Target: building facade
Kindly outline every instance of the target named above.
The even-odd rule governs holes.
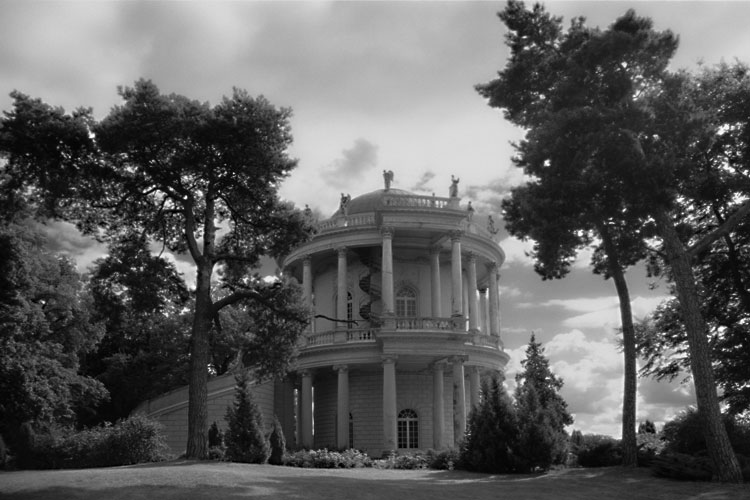
[[[275,414],[280,419],[289,443],[312,448],[359,448],[374,456],[393,451],[437,449],[456,445],[464,432],[468,412],[479,401],[481,378],[502,375],[508,359],[500,337],[498,271],[505,257],[496,240],[492,218],[475,215],[470,203],[463,207],[457,195],[457,179],[452,182],[448,197],[423,196],[390,187],[392,174],[384,171],[385,187],[354,198],[342,194],[340,207],[332,217],[319,223],[316,236],[283,259],[283,271],[301,282],[305,300],[312,310],[309,326],[300,345],[296,370],[287,380],[255,386],[266,422]],[[181,419],[174,412],[186,412],[186,405],[167,405],[154,401],[146,403],[141,410],[167,423],[167,434],[174,450],[182,436],[170,435],[171,421]],[[224,400],[230,397],[226,390],[215,393]],[[208,417],[223,424],[223,414]]]

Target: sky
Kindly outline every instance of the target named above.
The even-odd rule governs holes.
[[[293,155],[300,163],[281,187],[281,196],[328,218],[336,209],[342,192],[356,196],[382,187],[383,169],[394,171],[394,188],[447,197],[451,174],[460,177],[459,194],[464,203],[471,201],[478,214],[491,214],[500,221],[500,200],[524,178],[511,162],[513,144],[523,133],[505,121],[501,111],[488,107],[473,86],[490,81],[505,64],[504,27],[496,16],[504,2],[420,2],[74,1],[0,0],[0,111],[11,109],[10,91],[17,90],[70,111],[79,106],[91,107],[99,120],[120,102],[117,86],[130,86],[140,78],[152,79],[160,89],[214,104],[237,87],[268,98],[274,105],[292,108]],[[542,282],[525,253],[531,245],[511,238],[503,230],[501,244],[508,257],[501,270],[502,338],[511,359],[506,372],[512,381],[532,332],[543,343],[553,371],[566,382],[561,392],[576,420],[573,427],[587,433],[620,435],[623,358],[617,347],[618,302],[612,283],[590,273],[588,256],[584,251],[568,278]],[[699,64],[750,60],[750,2],[671,2],[547,1],[547,11],[564,18],[565,27],[573,16],[586,16],[588,25],[605,28],[630,8],[653,19],[656,30],[670,29],[680,37],[680,46],[671,66],[695,71]],[[694,402],[692,385],[639,380],[638,421],[649,419],[660,425]],[[75,258],[82,272],[106,250],[77,234],[71,226],[59,222],[46,228],[57,248]],[[647,279],[641,268],[628,271],[635,317],[644,317],[669,295],[669,284]],[[187,258],[171,256],[190,283],[193,277]]]

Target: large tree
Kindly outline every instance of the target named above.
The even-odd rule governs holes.
[[[744,202],[723,224],[694,244],[678,232],[684,204],[694,196],[705,169],[712,166],[700,158],[711,153],[704,142],[721,134],[721,127],[707,107],[696,109],[696,101],[684,97],[690,78],[683,74],[672,75],[665,68],[677,44],[671,32],[654,32],[651,21],[629,11],[604,31],[587,27],[582,18],[574,19],[567,32],[563,32],[560,19],[552,18],[537,3],[530,12],[522,2],[509,1],[503,14],[509,30],[506,40],[512,52],[506,68],[490,83],[477,87],[492,106],[504,109],[508,120],[528,130],[525,138],[518,146],[518,157],[534,183],[553,187],[569,176],[587,183],[592,214],[599,210],[602,201],[613,208],[605,221],[608,226],[629,227],[632,221],[643,220],[644,230],[639,236],[644,244],[656,239],[671,271],[689,339],[691,361],[699,409],[704,417],[704,429],[717,478],[726,481],[742,481],[740,470],[722,425],[702,315],[692,269],[692,259],[735,224],[750,210],[750,203]],[[568,195],[558,191],[560,201]]]
[[[292,300],[276,305],[266,283],[250,275],[262,255],[281,256],[307,237],[310,229],[300,211],[277,197],[278,184],[297,164],[287,153],[292,140],[289,123],[290,109],[278,109],[262,97],[254,98],[238,88],[214,107],[177,95],[165,95],[152,82],[142,80],[120,90],[124,103],[116,107],[98,124],[85,109],[71,114],[15,92],[14,110],[3,119],[1,150],[7,159],[6,174],[28,184],[44,201],[55,199],[60,203],[46,203],[52,212],[75,220],[82,229],[111,237],[136,231],[163,243],[172,252],[189,254],[195,264],[195,310],[191,326],[187,457],[204,458],[207,452],[207,381],[209,374],[211,332],[223,308],[244,302],[254,302],[286,319],[291,333],[285,337],[289,341],[301,332],[307,318]],[[282,369],[288,360],[278,358],[274,368]],[[287,288],[293,285],[280,280],[278,287]],[[289,348],[279,350],[288,355]]]

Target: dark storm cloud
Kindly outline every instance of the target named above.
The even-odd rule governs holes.
[[[345,186],[354,181],[362,178],[364,174],[377,165],[377,146],[362,138],[360,138],[355,141],[353,146],[348,149],[344,149],[341,154],[341,158],[336,159],[326,168],[321,173],[323,178],[332,186],[337,188]]]

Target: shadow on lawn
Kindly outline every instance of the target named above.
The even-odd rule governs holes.
[[[549,500],[572,499],[581,500],[686,499],[735,500],[749,498],[746,488],[708,483],[685,483],[655,479],[647,471],[617,468],[595,469],[568,469],[533,475],[490,475],[458,471],[388,471],[369,469],[346,470],[296,469],[283,467],[224,464],[213,462],[178,461],[165,464],[148,464],[106,470],[101,476],[92,469],[86,471],[88,478],[70,478],[48,482],[29,475],[29,484],[10,494],[2,492],[2,478],[0,474],[0,499],[17,500],[123,500],[128,499],[201,500],[263,498],[270,499],[339,500],[395,500],[399,498],[414,500],[431,500],[445,498],[453,500],[476,500],[505,498],[511,500]],[[111,481],[118,472],[128,473],[125,481]]]

